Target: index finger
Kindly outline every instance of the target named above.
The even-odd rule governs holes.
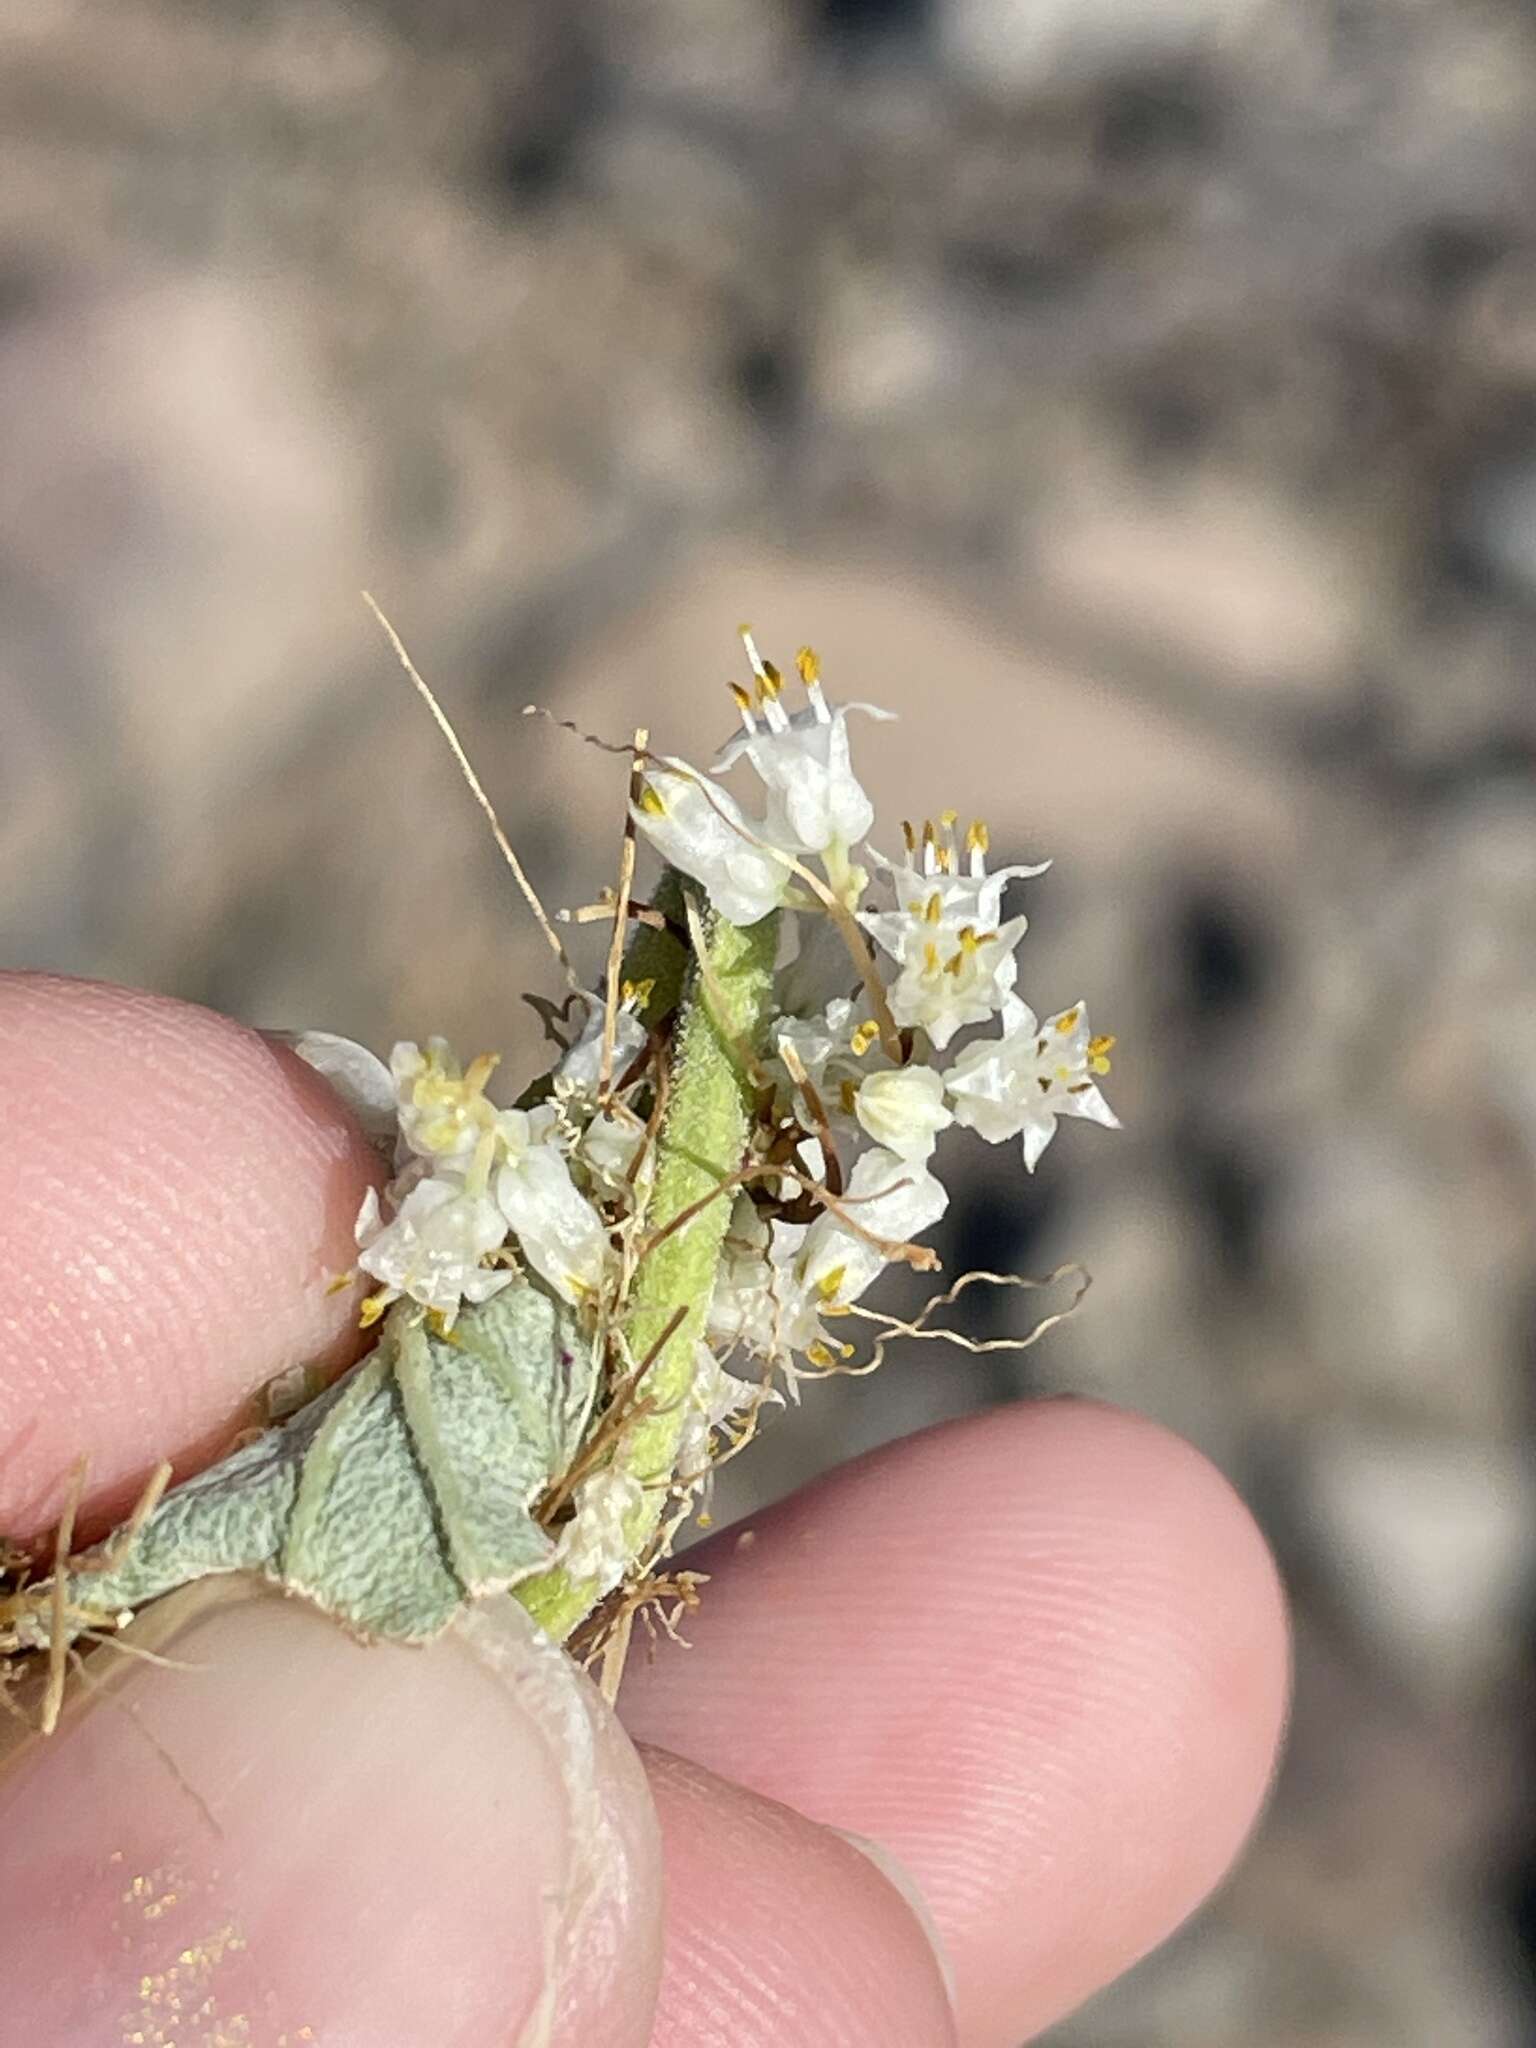
[[[56,1523],[70,1470],[84,1456],[88,1481],[80,1529],[88,1539],[122,1516],[162,1458],[182,1473],[209,1461],[254,1414],[253,1398],[267,1381],[301,1363],[339,1371],[359,1350],[356,1289],[327,1291],[354,1260],[352,1228],[366,1186],[382,1177],[381,1164],[335,1094],[289,1050],[205,1009],[161,996],[47,974],[0,973],[0,1214],[5,1267],[0,1296],[0,1534],[29,1542]]]

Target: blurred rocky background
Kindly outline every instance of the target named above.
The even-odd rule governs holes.
[[[547,897],[581,904],[612,874],[623,766],[519,711],[530,700],[617,740],[644,718],[659,744],[697,753],[729,727],[734,624],[749,616],[771,649],[816,643],[835,693],[883,700],[904,722],[859,734],[884,814],[978,808],[1004,855],[1057,859],[1031,893],[1024,987],[1042,1009],[1082,996],[1121,1043],[1112,1090],[1126,1136],[1067,1126],[1032,1183],[1007,1148],[956,1205],[947,1259],[1036,1272],[1078,1254],[1097,1276],[1079,1320],[1022,1356],[926,1350],[808,1401],[733,1471],[720,1510],[737,1513],[851,1450],[984,1400],[1065,1385],[1129,1402],[1189,1432],[1256,1503],[1298,1602],[1299,1698],[1291,1753],[1264,1833],[1227,1891],[1176,1944],[1049,2038],[1060,2048],[1478,2048],[1533,2039],[1536,1843],[1531,1809],[1536,1141],[1536,16],[1519,0],[525,0],[57,1],[0,14],[0,932],[5,960],[149,983],[271,1025],[325,1025],[379,1042],[436,1028],[532,1068],[546,961],[464,790],[356,595],[374,588],[450,709]],[[977,1304],[974,1335],[1017,1333],[1024,1300]]]

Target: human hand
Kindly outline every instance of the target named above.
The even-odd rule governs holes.
[[[685,1650],[632,1658],[617,1725],[587,1682],[504,1601],[427,1650],[359,1646],[298,1603],[263,1595],[153,1609],[155,1649],[191,1671],[121,1658],[94,1702],[83,1691],[54,1741],[24,1746],[0,1775],[0,2035],[33,2048],[299,2047],[855,2048],[1013,2048],[1168,1934],[1220,1877],[1247,1831],[1268,1778],[1283,1711],[1287,1655],[1280,1597],[1264,1544],[1226,1484],[1193,1451],[1146,1422],[1084,1403],[1053,1401],[967,1418],[860,1460],[755,1521],[749,1547],[727,1530],[688,1559],[712,1577]],[[0,1201],[7,1269],[0,1319],[0,1528],[28,1538],[48,1531],[74,1460],[89,1457],[88,1538],[112,1523],[162,1453],[187,1470],[221,1446],[256,1388],[306,1358],[340,1366],[356,1347],[355,1302],[324,1287],[351,1259],[351,1222],[377,1162],[323,1083],[288,1052],[212,1014],[158,998],[38,976],[0,976]],[[953,2007],[923,1922],[884,1870],[920,1894],[953,1980]]]

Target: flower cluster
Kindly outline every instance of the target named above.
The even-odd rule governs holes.
[[[782,1008],[768,1032],[774,1106],[761,1148],[786,1168],[778,1202],[739,1196],[710,1318],[710,1340],[793,1372],[797,1357],[825,1370],[852,1352],[826,1329],[946,1210],[947,1192],[931,1166],[940,1132],[957,1123],[992,1143],[1018,1137],[1031,1172],[1063,1115],[1117,1126],[1100,1088],[1114,1040],[1091,1035],[1081,1001],[1040,1022],[1016,994],[1017,950],[1028,920],[1002,909],[1008,884],[1040,875],[1049,864],[988,869],[989,831],[977,820],[959,837],[957,812],[903,831],[903,856],[891,859],[866,844],[874,807],[851,767],[847,713],[890,717],[876,706],[829,704],[810,648],[796,658],[807,705],[786,711],[782,674],[742,632],[755,688],[731,685],[743,727],[718,753],[707,776],[675,757],[651,764],[633,813],[639,829],[735,923],[755,922],[777,908],[794,927],[778,982]],[[715,778],[744,758],[762,783],[766,802],[754,817]],[[848,917],[892,965],[887,971],[849,942]],[[958,1034],[991,1026],[940,1065]],[[819,1212],[802,1221],[807,1199]]]
[[[463,1070],[443,1039],[433,1038],[424,1051],[411,1041],[395,1046],[387,1076],[396,1104],[395,1171],[382,1204],[370,1189],[356,1224],[360,1269],[381,1283],[365,1304],[364,1322],[375,1321],[394,1300],[406,1295],[433,1313],[443,1328],[450,1328],[462,1302],[485,1302],[515,1278],[507,1242],[511,1235],[527,1264],[565,1300],[576,1305],[600,1293],[612,1255],[607,1225],[590,1192],[590,1168],[579,1156],[558,1097],[527,1108],[497,1109],[485,1093],[497,1060],[483,1055]],[[585,1088],[593,1057],[590,1029],[566,1053],[574,1094]],[[620,1041],[634,1051],[631,1034],[626,1031]]]
[[[991,1144],[1016,1138],[1032,1171],[1064,1115],[1117,1125],[1099,1086],[1113,1041],[1091,1033],[1082,1001],[1040,1020],[1016,993],[1017,951],[1028,920],[1003,908],[1010,885],[1040,875],[1047,864],[988,867],[989,831],[951,811],[904,834],[894,859],[868,845],[875,810],[851,763],[848,715],[892,716],[874,705],[829,703],[811,649],[796,658],[805,703],[791,711],[782,674],[742,630],[753,686],[731,685],[741,722],[705,774],[678,757],[646,757],[631,810],[637,828],[725,921],[744,927],[782,916],[772,1018],[761,1053],[763,1087],[706,1325],[712,1360],[739,1354],[788,1373],[834,1367],[851,1353],[836,1327],[891,1260],[904,1257],[945,1212],[948,1194],[933,1162],[942,1133],[963,1126]],[[375,1121],[394,1104],[395,1173],[382,1202],[371,1196],[357,1224],[361,1268],[378,1282],[367,1315],[406,1295],[450,1325],[461,1303],[482,1301],[510,1282],[518,1258],[570,1304],[611,1303],[622,1272],[625,1220],[644,1208],[659,1073],[643,1012],[650,988],[630,989],[613,1016],[593,997],[547,1083],[514,1109],[496,1108],[485,1093],[494,1062],[483,1057],[462,1070],[442,1041],[397,1046],[388,1072],[334,1072]],[[717,778],[746,762],[762,787],[759,806],[749,811]],[[740,1391],[728,1374],[700,1401],[701,1412],[727,1416]]]

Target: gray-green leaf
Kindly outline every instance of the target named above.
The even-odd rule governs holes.
[[[391,1311],[376,1350],[310,1406],[168,1494],[120,1556],[109,1545],[71,1571],[68,1592],[72,1634],[208,1574],[251,1570],[307,1598],[363,1635],[415,1642],[439,1632],[464,1600],[507,1588],[548,1566],[554,1545],[530,1513],[539,1496],[569,1467],[580,1445],[596,1393],[596,1360],[565,1309],[534,1284],[516,1284],[461,1315],[450,1337],[433,1336],[409,1302]],[[41,1645],[48,1636],[47,1611],[37,1611],[24,1639]]]

